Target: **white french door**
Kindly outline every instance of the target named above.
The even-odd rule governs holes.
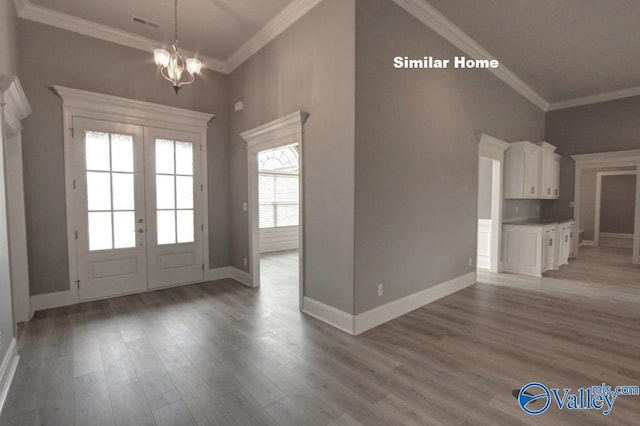
[[[203,280],[202,199],[201,187],[199,135],[127,124],[74,117],[75,203],[78,276],[78,296],[80,300],[96,299]]]

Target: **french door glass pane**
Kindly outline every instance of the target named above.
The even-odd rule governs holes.
[[[112,134],[111,137],[112,165],[112,171],[121,172],[127,172],[134,173],[133,164],[133,137],[129,135]]]
[[[157,209],[175,209],[175,191],[174,176],[168,175],[156,175],[156,189]]]
[[[177,243],[186,243],[194,241],[194,214],[193,210],[177,210]]]
[[[90,211],[98,211],[111,210],[111,190],[110,173],[106,172],[87,172],[87,191],[88,199],[87,197],[88,209]]]
[[[195,242],[194,204],[193,157],[193,143],[161,139],[156,139],[155,143],[156,155],[156,193],[157,223],[157,240],[159,245],[168,244]]]
[[[89,212],[89,250],[101,250],[112,249],[112,233],[111,212]]]
[[[176,188],[177,204],[177,208],[182,209],[193,209],[193,177],[189,176],[176,176]]]
[[[285,201],[297,202],[299,197],[298,181],[298,176],[291,176],[279,175],[275,177],[276,181],[276,195],[275,197],[278,202],[287,202]]]
[[[176,174],[183,175],[193,175],[193,147],[192,143],[176,141]]]
[[[271,202],[275,201],[275,181],[273,175],[263,174],[259,174],[259,198],[260,202]]]
[[[109,138],[109,134],[100,132],[88,131],[86,133],[85,141],[86,162],[87,170],[107,171],[110,170],[110,159]]]
[[[113,200],[113,206],[114,210],[135,210],[134,187],[134,175],[130,173],[114,173],[112,176]]]
[[[113,212],[114,228],[114,248],[126,248],[135,247],[136,242],[135,239],[135,217],[133,211],[128,211],[124,212]]]
[[[175,162],[174,153],[174,142],[169,140],[157,139],[155,149],[156,147],[156,173],[163,174],[174,174],[174,160]]]
[[[157,213],[157,223],[158,243],[159,245],[166,244],[176,244],[176,237],[175,210],[158,210]]]

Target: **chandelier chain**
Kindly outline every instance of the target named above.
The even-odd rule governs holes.
[[[175,0],[174,7],[174,20],[175,38],[176,43],[178,40],[178,0]]]

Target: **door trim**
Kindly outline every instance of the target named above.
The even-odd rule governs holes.
[[[202,216],[204,220],[203,259],[205,263],[205,274],[209,269],[209,239],[207,189],[207,125],[215,115],[135,100],[59,86],[51,86],[62,100],[65,173],[65,188],[67,220],[67,239],[70,303],[79,303],[77,284],[78,274],[75,233],[78,218],[75,217],[74,182],[77,178],[73,158],[73,130],[72,125],[74,117],[117,122],[173,130],[184,131],[199,134],[202,147],[201,168],[203,191]]]
[[[259,203],[258,196],[258,152],[266,150],[296,144],[298,145],[299,183],[299,307],[302,311],[304,295],[304,256],[305,252],[304,235],[304,168],[303,127],[309,115],[301,110],[239,134],[247,142],[248,180],[249,264],[249,282],[252,287],[260,287],[259,221],[258,208]]]
[[[503,182],[504,170],[504,151],[509,148],[510,144],[487,134],[479,134],[479,158],[485,158],[493,160],[492,167],[492,204],[491,227],[492,231],[491,236],[491,263],[489,269],[490,272],[497,273],[502,272],[501,259],[502,227]],[[476,229],[476,239],[478,234]]]

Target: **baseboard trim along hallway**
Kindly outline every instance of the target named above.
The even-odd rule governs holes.
[[[349,334],[357,335],[428,304],[457,292],[476,283],[476,272],[471,272],[413,294],[369,310],[355,316],[308,297],[304,297],[303,312],[339,329]]]
[[[0,414],[1,414],[6,400],[19,362],[19,358],[17,355],[17,345],[14,337],[11,342],[3,360],[0,366]]]

